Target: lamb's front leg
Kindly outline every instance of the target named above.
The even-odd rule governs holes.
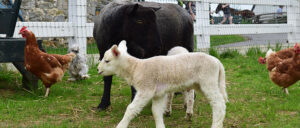
[[[155,120],[156,126],[156,128],[165,128],[164,122],[163,119],[163,114],[167,104],[166,105],[167,95],[163,95],[165,96],[155,97],[152,99],[152,112]]]
[[[137,93],[133,101],[128,106],[125,113],[123,118],[117,126],[117,128],[127,128],[130,122],[135,116],[141,112],[141,111],[153,97],[154,93],[144,92],[137,92]]]

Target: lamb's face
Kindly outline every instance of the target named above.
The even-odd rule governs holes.
[[[118,60],[120,55],[120,51],[118,49],[116,45],[115,44],[112,48],[105,52],[104,56],[100,63],[99,64],[97,69],[99,74],[104,76],[108,76],[116,74],[118,64]]]

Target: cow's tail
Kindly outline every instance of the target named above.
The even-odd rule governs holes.
[[[224,98],[225,102],[229,102],[228,97],[226,90],[225,74],[225,70],[223,65],[220,61],[219,64],[219,88]]]

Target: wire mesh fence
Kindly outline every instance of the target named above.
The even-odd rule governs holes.
[[[178,4],[178,5],[183,7],[194,19],[195,39],[196,49],[202,51],[208,51],[209,48],[215,48],[221,52],[228,49],[238,49],[242,52],[252,47],[258,47],[264,49],[271,47],[275,47],[277,43],[283,47],[291,47],[300,38],[297,36],[299,29],[299,25],[296,24],[299,19],[299,2],[295,0],[289,0],[277,3],[271,0],[267,1],[256,1],[252,2],[240,0],[206,0],[192,1],[170,0],[137,0],[137,2],[154,2]],[[53,37],[51,38],[40,38],[44,40],[43,45],[47,52],[55,54],[64,54],[68,53],[68,47],[69,37]],[[92,37],[90,37],[87,42],[86,46],[87,56],[95,55],[91,58],[99,58],[99,52],[96,44]],[[95,12],[91,13],[93,18],[95,18],[96,14],[101,14],[100,9],[93,5]],[[67,10],[60,10],[64,13],[68,13]],[[68,21],[67,16],[65,19],[59,21]],[[25,9],[23,14],[27,14],[26,9]],[[87,3],[89,6],[91,3]],[[98,59],[93,59],[94,61]]]

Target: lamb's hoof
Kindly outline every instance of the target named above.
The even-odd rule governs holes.
[[[185,118],[189,121],[192,121],[192,115],[194,114],[190,113],[186,113],[186,114]]]
[[[170,117],[171,115],[171,111],[165,111],[164,115],[167,117]]]
[[[80,77],[82,77],[82,79],[87,79],[91,77],[88,75],[84,75]]]

